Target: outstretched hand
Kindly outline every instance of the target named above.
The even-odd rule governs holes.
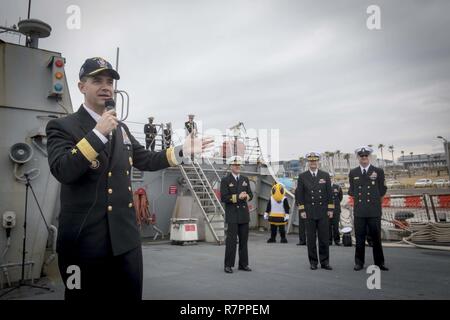
[[[196,130],[194,129],[186,138],[186,139],[183,145],[183,153],[186,157],[194,155],[200,155],[212,148],[214,145],[214,139],[210,137],[208,137],[200,138],[196,137]]]

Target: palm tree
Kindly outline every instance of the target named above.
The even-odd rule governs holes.
[[[394,165],[394,147],[395,146],[391,145],[388,147],[390,152],[391,152],[392,158],[392,165]]]
[[[330,153],[329,151],[325,151],[324,154],[326,161],[328,167],[330,167],[329,158],[330,157]]]
[[[300,167],[299,171],[301,172],[307,169],[305,167],[306,161],[305,157],[301,156],[299,159],[299,167]]]
[[[382,144],[379,144],[378,146],[378,150],[379,148],[381,152],[382,166],[383,166],[384,161],[383,152],[383,148],[386,146]]]
[[[410,178],[411,177],[411,173],[410,169],[412,166],[413,152],[408,153],[410,154],[411,164],[408,168],[408,172]]]
[[[331,159],[331,167],[330,169],[333,174],[335,173],[334,170],[334,157],[335,153],[333,152],[329,152],[329,156]]]
[[[348,171],[350,172],[350,155],[351,157],[350,153],[345,153],[343,157],[347,162]]]
[[[342,174],[342,170],[340,162],[341,151],[340,150],[336,150],[335,153],[337,157],[338,161],[338,167],[340,170]]]

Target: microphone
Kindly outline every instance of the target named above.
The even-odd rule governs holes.
[[[115,109],[116,104],[114,100],[113,99],[109,99],[105,101],[105,105],[106,111],[109,111]],[[114,128],[109,134],[109,140],[111,141],[113,133],[115,130]]]
[[[113,109],[115,109],[115,105],[116,105],[115,101],[113,99],[109,99],[105,101],[105,107],[107,111],[109,111]]]

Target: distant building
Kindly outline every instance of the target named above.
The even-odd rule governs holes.
[[[358,159],[354,153],[350,153],[348,160],[344,158],[344,154],[340,154],[340,156],[335,155],[332,157],[327,156],[324,154],[321,155],[320,166],[321,170],[322,170],[336,174],[348,174],[349,170],[359,165]],[[307,163],[306,159],[302,158],[298,160],[294,160],[280,161],[277,164],[284,169],[277,172],[279,177],[281,171],[285,177],[295,178],[300,173],[307,169]],[[375,165],[380,166],[381,164],[377,162],[377,158],[376,155],[371,155],[371,162]],[[393,161],[385,160],[383,164],[384,166],[388,165],[389,161],[391,163]]]
[[[272,167],[276,169],[277,169],[275,173],[278,177],[290,177],[290,178],[294,177],[299,174],[298,173],[298,160],[291,160],[285,161],[281,160],[283,161],[274,162],[272,163]]]
[[[359,163],[357,156],[353,153],[348,153],[348,159],[345,158],[345,153],[341,153],[338,157],[335,153],[332,157],[326,155],[326,154],[322,153],[321,158],[321,169],[331,173],[338,174],[348,174],[350,169],[357,167]],[[382,164],[378,160],[376,155],[372,154],[370,157],[370,162],[376,166],[385,166],[388,160],[384,160]]]
[[[436,153],[434,154],[428,154],[406,155],[402,156],[398,158],[398,163],[403,165],[406,169],[416,169],[446,167],[446,157],[445,153]]]

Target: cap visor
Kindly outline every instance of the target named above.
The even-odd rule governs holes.
[[[100,68],[98,69],[93,71],[86,75],[89,76],[94,76],[102,72],[108,73],[113,79],[118,80],[120,79],[120,74],[119,76],[118,72],[113,69],[104,68]]]

